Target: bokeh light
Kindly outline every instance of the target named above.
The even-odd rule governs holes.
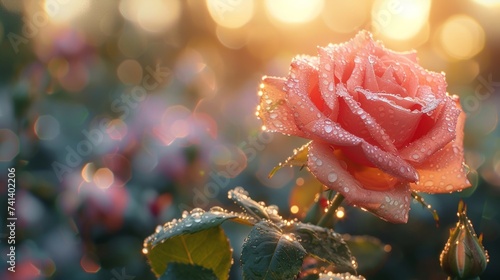
[[[431,0],[403,0],[399,1],[389,0],[376,0],[373,5],[372,10],[372,27],[377,35],[379,33],[393,40],[408,40],[417,35],[426,24],[428,20],[431,4]]]
[[[90,273],[95,273],[99,271],[101,267],[100,266],[93,258],[87,255],[83,255],[80,261],[80,263],[82,268],[85,272]]]
[[[322,13],[323,20],[328,27],[334,31],[342,33],[347,33],[352,32],[360,27],[368,20],[370,13],[370,0],[353,1],[335,0],[325,1],[325,6]]]
[[[163,32],[173,27],[178,20],[181,14],[181,3],[177,0],[152,0],[148,1],[134,0],[121,0],[119,7],[122,16],[128,20],[136,24],[144,30],[148,32],[155,33]]]
[[[498,0],[471,0],[474,2],[485,7],[490,8],[495,7],[500,7],[500,1]]]
[[[441,46],[446,53],[453,58],[466,60],[473,57],[477,54],[484,48],[485,40],[485,34],[483,29],[476,20],[467,15],[461,14],[463,15],[455,15],[447,19],[439,29],[439,41]]]
[[[217,26],[216,30],[216,34],[218,39],[222,44],[228,48],[235,49],[239,49],[245,46],[247,42],[247,37],[248,37],[246,33],[238,29],[234,29],[226,28],[221,26]]]
[[[20,147],[20,144],[18,136],[12,130],[8,129],[0,129],[0,138],[2,142],[0,146],[0,161],[10,161],[18,155]]]
[[[320,13],[323,8],[324,4],[324,0],[265,0],[266,11],[272,18],[284,23],[303,23],[308,22],[316,18]]]
[[[89,183],[92,182],[94,173],[95,173],[96,168],[94,163],[86,163],[82,169],[81,174],[81,175],[85,182]]]
[[[125,60],[121,63],[120,64],[117,69],[117,75],[121,82],[122,81],[125,85],[129,85],[134,84],[136,85],[140,83],[142,79],[143,71],[142,67],[138,61],[137,60],[127,59],[129,60]]]
[[[106,130],[106,131],[111,139],[116,140],[121,140],[126,136],[128,131],[128,127],[126,123],[121,119],[117,118],[119,119],[114,119],[110,121]]]
[[[42,140],[51,140],[55,138],[59,135],[60,131],[60,125],[58,120],[52,116],[50,115],[43,115],[38,117],[34,125],[34,131],[38,138]]]
[[[102,189],[106,189],[110,187],[113,184],[114,180],[114,175],[112,171],[110,169],[106,168],[100,168],[94,173],[93,177],[93,181],[96,185],[98,187]]]
[[[345,209],[341,206],[340,206],[335,213],[336,217],[339,219],[343,219],[345,216]]]
[[[71,1],[45,0],[44,3],[44,8],[46,13],[52,21],[59,24],[64,23],[68,24],[77,19],[87,14],[91,5],[91,0]]]
[[[234,1],[206,0],[206,4],[209,12],[213,20],[219,25],[228,28],[237,28],[241,27],[250,21],[254,13],[254,0]]]

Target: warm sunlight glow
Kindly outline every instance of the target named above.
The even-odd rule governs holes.
[[[381,33],[380,34],[389,38],[402,41],[410,39],[417,35],[426,24],[428,20],[431,4],[431,0],[403,0],[399,1],[391,0],[376,0],[372,9],[372,27],[375,34]]]
[[[477,4],[478,4],[487,8],[494,7],[500,7],[500,0],[472,0]]]
[[[68,23],[80,16],[88,13],[90,5],[90,0],[72,1],[63,1],[49,0],[45,0],[44,5],[44,9],[47,14],[51,19],[53,21],[57,23]]]
[[[279,21],[286,23],[303,23],[308,22],[314,19],[318,16],[322,9],[324,5],[324,0],[266,0],[265,4],[268,14],[273,18]]]
[[[369,0],[350,1],[340,0],[330,0],[325,2],[325,7],[322,12],[322,19],[329,28],[335,32],[346,33],[352,32],[358,28],[359,28],[368,21],[370,13],[371,1]]]
[[[213,20],[219,25],[228,28],[238,28],[244,25],[250,21],[253,16],[254,12],[254,0],[238,1],[229,1],[211,0],[207,0],[206,3],[209,12]]]
[[[466,60],[473,57],[483,49],[485,42],[485,34],[483,29],[476,20],[466,15],[456,15],[449,18],[441,27],[439,34],[440,43],[444,51],[453,58]]]
[[[119,7],[120,12],[123,17],[139,25],[144,30],[153,33],[157,33],[165,31],[173,26],[179,18],[181,13],[181,3],[177,0],[151,0],[147,1],[135,0],[121,0]]]

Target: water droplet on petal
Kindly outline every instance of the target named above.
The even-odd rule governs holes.
[[[333,173],[329,173],[328,176],[328,181],[332,183],[336,181],[338,177],[337,174],[332,172]]]

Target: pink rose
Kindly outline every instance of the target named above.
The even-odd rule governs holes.
[[[407,222],[412,190],[430,193],[446,193],[463,189],[469,186],[463,166],[463,128],[466,114],[460,108],[458,97],[448,95],[445,90],[447,86],[444,75],[423,69],[417,62],[416,52],[399,53],[386,49],[380,42],[374,41],[370,33],[363,31],[347,43],[318,48],[318,56],[297,56],[292,62],[288,78],[264,77],[261,87],[261,98],[258,113],[268,131],[275,131],[312,140],[308,147],[308,168],[320,182],[343,195],[348,203],[368,210],[385,220],[401,223]]]

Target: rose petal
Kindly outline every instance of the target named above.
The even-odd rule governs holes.
[[[395,177],[388,174],[384,172],[378,168],[356,163],[341,149],[334,149],[334,156],[341,162],[344,167],[365,189],[374,190],[380,191],[389,190],[395,187],[395,186],[401,182]]]
[[[274,131],[302,137],[304,135],[295,124],[293,120],[293,115],[285,100],[285,94],[284,89],[285,79],[281,78],[271,77],[264,76],[262,81],[259,96],[261,93],[260,103],[258,110],[259,116],[262,120],[265,126],[267,131]]]
[[[373,146],[363,141],[361,147],[367,159],[380,169],[385,172],[396,177],[402,181],[410,182],[414,182],[419,180],[419,176],[416,170],[408,163],[400,157],[387,152],[383,151],[379,148],[377,146]]]
[[[375,143],[371,142],[373,144],[377,143],[386,151],[396,153],[397,149],[396,148],[385,131],[372,116],[360,107],[358,102],[353,99],[346,91],[342,84],[338,89],[337,94],[341,97],[347,106],[341,106],[340,113],[341,118],[339,120],[343,125],[344,128],[354,134],[370,142],[369,138],[374,139]]]
[[[397,52],[389,49],[384,48],[384,51],[385,53],[390,55],[393,59],[398,60],[402,58],[404,58],[408,60],[408,62],[415,63],[415,64],[419,62],[418,61],[417,53],[414,49],[413,51]]]
[[[444,99],[446,96],[446,92],[447,84],[444,73],[438,73],[430,71],[423,69],[420,65],[416,65],[415,67],[420,68],[421,74],[419,78],[419,83],[422,85],[426,85],[430,86],[434,95],[437,99]]]
[[[421,118],[423,114],[422,112],[415,110],[410,110],[399,105],[399,104],[404,102],[414,104],[415,106],[420,104],[399,98],[401,102],[393,102],[387,99],[382,95],[363,90],[358,90],[360,93],[358,100],[362,108],[375,119],[375,121],[385,132],[392,141],[395,147],[399,148],[408,143],[408,140],[412,138]]]
[[[411,185],[412,190],[421,191],[431,193],[443,193],[461,190],[470,186],[470,184],[466,177],[466,173],[463,166],[464,159],[463,142],[463,132],[465,120],[465,113],[461,112],[459,116],[456,127],[456,138],[442,149],[431,156],[422,164],[417,167],[417,169],[420,175],[420,181]]]
[[[384,92],[386,92],[392,95],[394,95],[407,96],[407,92],[405,88],[404,88],[396,82],[396,80],[394,76],[393,69],[392,65],[389,65],[388,68],[382,68],[380,67],[374,70],[377,72],[378,71],[383,71],[383,73],[379,73],[376,78],[378,83],[379,87],[380,88],[384,89]]]
[[[461,112],[461,110],[450,96],[444,100],[444,106],[443,111],[432,128],[427,133],[404,148],[400,150],[400,154],[403,159],[419,163],[425,162],[432,155],[445,146],[456,137],[456,127],[458,118]]]
[[[357,57],[356,57],[354,61],[355,63],[354,68],[351,75],[345,84],[348,91],[351,93],[355,92],[355,89],[363,84],[364,80],[365,64],[364,62],[363,64],[361,58]]]
[[[364,62],[366,63],[365,77],[364,82],[364,88],[368,90],[376,92],[379,91],[378,79],[377,79],[374,68],[375,60],[376,60],[375,56],[374,56],[370,54],[366,60],[368,60]]]
[[[328,144],[314,141],[309,148],[308,167],[313,175],[321,182],[331,189],[339,192],[344,196],[347,203],[364,208],[385,220],[395,223],[407,223],[408,215],[410,204],[410,190],[407,184],[401,184],[389,190],[380,191],[370,190],[365,188],[346,170],[342,166],[339,160],[334,156],[333,151]]]
[[[301,56],[296,58],[292,61],[290,73],[289,77],[286,83],[287,92],[286,97],[287,103],[294,113],[293,116],[296,124],[306,137],[312,139],[316,139],[329,142],[333,144],[345,146],[360,144],[361,139],[348,132],[339,125],[328,118],[316,106],[310,99],[310,92],[317,89],[317,70],[314,64],[310,62],[308,57]]]
[[[338,100],[335,94],[335,86],[338,81],[336,81],[334,73],[336,67],[339,67],[334,63],[332,63],[332,54],[330,50],[326,48],[318,48],[319,57],[320,61],[319,72],[319,86],[322,97],[325,103],[331,111],[329,118],[336,121],[338,114]]]
[[[433,93],[431,88],[428,86],[419,86],[416,97],[424,104],[421,110],[424,113],[430,115],[434,117],[434,120],[438,115],[439,117],[439,112],[434,112],[439,106],[441,103],[446,97],[444,97],[441,99],[436,98],[435,94]]]

